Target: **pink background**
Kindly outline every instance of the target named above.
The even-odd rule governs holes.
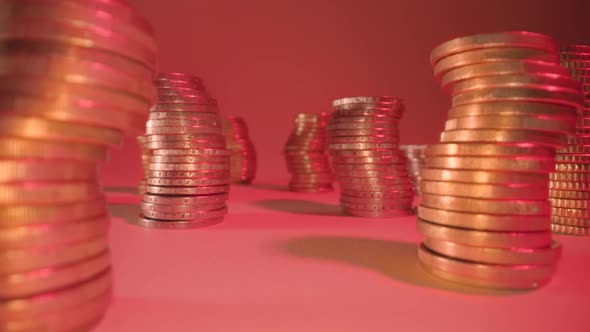
[[[429,59],[429,51],[439,43],[457,36],[476,33],[521,29],[549,34],[563,43],[590,43],[590,1],[499,0],[489,1],[460,0],[440,1],[404,1],[366,0],[362,1],[274,0],[213,0],[209,1],[153,0],[130,0],[152,22],[158,34],[161,71],[185,71],[201,76],[212,93],[219,101],[222,113],[244,116],[251,129],[251,135],[259,153],[258,180],[266,181],[285,178],[287,173],[280,152],[290,130],[294,114],[303,111],[311,112],[330,111],[330,100],[342,96],[383,94],[405,97],[408,109],[401,125],[401,140],[403,144],[419,144],[436,142],[442,129],[449,100],[440,90],[432,75]],[[121,149],[114,152],[110,161],[103,169],[104,184],[108,186],[136,185],[140,175],[139,153],[134,138],[129,138]]]

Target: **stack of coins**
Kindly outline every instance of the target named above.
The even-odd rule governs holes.
[[[295,118],[295,122],[293,130],[289,137],[285,147],[284,153],[288,170],[291,175],[291,179],[289,185],[290,190],[296,192],[328,192],[333,190],[332,184],[333,180],[333,176],[326,151],[326,125],[328,117],[328,113],[298,113]]]
[[[2,78],[0,86],[0,202],[0,331],[80,331],[89,329],[101,319],[111,298],[110,256],[107,236],[109,217],[104,196],[99,185],[97,163],[106,160],[109,147],[120,144],[126,132],[141,133],[156,93],[152,83],[157,49],[150,25],[123,1],[84,1],[7,0],[2,2],[2,24],[0,28],[0,74]]]
[[[568,144],[564,149],[558,150],[556,158],[557,162],[555,172],[550,174],[550,200],[552,204],[552,230],[557,233],[590,236],[590,205],[588,201],[590,197],[590,46],[580,45],[563,46],[560,54],[562,65],[570,70],[574,78],[582,83],[585,96],[584,108],[578,113],[576,133],[569,138]]]
[[[142,214],[137,221],[138,225],[149,228],[178,229],[196,228],[221,222],[227,211],[226,204],[229,188],[230,166],[229,156],[216,101],[209,94],[198,77],[181,73],[164,73],[157,76],[156,83],[158,94],[157,104],[152,107],[146,127],[145,145],[151,153],[146,191],[141,204]]]
[[[568,134],[574,132],[576,113],[583,101],[579,85],[560,64],[557,45],[551,38],[540,34],[525,32],[506,32],[457,38],[437,46],[430,55],[436,76],[452,97],[452,104],[440,144],[427,146],[426,168],[421,172],[421,201],[418,212],[418,230],[425,238],[419,250],[419,259],[427,270],[443,278],[472,285],[493,288],[526,289],[538,287],[549,281],[554,271],[560,251],[558,243],[552,241],[548,186],[549,174],[555,167],[555,150],[566,142]]]
[[[414,196],[411,179],[408,172],[407,158],[399,148],[399,122],[405,109],[404,100],[397,98],[383,96],[381,97],[352,97],[333,100],[334,111],[327,126],[329,150],[332,159],[332,166],[341,190],[340,202],[344,212],[353,216],[382,218],[411,215]]]
[[[242,117],[231,116],[223,118],[223,133],[226,138],[227,146],[230,156],[230,161],[231,165],[230,172],[230,179],[231,183],[244,184],[250,184],[256,176],[257,162],[256,150],[249,136],[248,126]]]
[[[146,143],[145,136],[137,136],[137,142],[140,148],[141,155],[142,173],[142,177],[139,184],[138,188],[138,192],[140,195],[144,195],[146,191],[147,183],[147,174],[149,171],[149,166],[151,155],[151,150],[146,147]]]
[[[420,175],[421,170],[425,167],[425,162],[426,154],[425,156],[426,145],[401,145],[400,148],[404,153],[408,161],[408,169],[413,183],[414,191],[416,195],[420,195],[419,183],[421,178]]]

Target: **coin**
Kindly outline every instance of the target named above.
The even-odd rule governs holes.
[[[540,158],[521,158],[517,159],[508,157],[467,157],[463,156],[457,157],[438,156],[434,157],[429,157],[426,162],[428,168],[449,169],[481,170],[496,171],[514,171],[534,173],[547,173],[555,169],[555,163],[554,159]]]
[[[483,129],[502,129],[525,130],[535,130],[568,134],[575,130],[575,124],[572,118],[534,118],[531,116],[506,116],[486,116],[466,117],[447,120],[445,124],[445,130]]]
[[[420,189],[422,193],[460,197],[472,197],[496,199],[519,199],[523,197],[532,200],[539,200],[546,199],[548,188],[547,183],[541,183],[529,185],[517,184],[519,185],[509,185],[503,184],[499,185],[491,184],[479,184],[435,181],[422,180],[420,184]],[[549,190],[550,196],[554,197],[551,190]]]
[[[545,173],[530,173],[516,172],[467,170],[461,169],[454,170],[452,169],[437,169],[425,168],[421,170],[420,175],[422,180],[431,181],[457,182],[464,183],[500,184],[508,185],[515,184],[527,185],[547,183],[548,179],[548,175]]]
[[[441,142],[446,143],[457,143],[462,142],[467,143],[471,142],[486,143],[520,143],[535,142],[540,145],[546,145],[556,147],[564,145],[567,138],[563,135],[530,130],[504,130],[482,129],[476,130],[458,130],[446,131],[441,134]]]
[[[498,200],[474,198],[445,196],[429,194],[424,193],[421,197],[421,205],[433,208],[451,210],[459,212],[476,213],[503,215],[548,215],[550,211],[549,203],[545,200],[532,200],[522,199],[517,201],[511,200]]]
[[[487,90],[479,90],[467,91],[453,97],[452,102],[453,106],[474,103],[481,103],[501,101],[517,101],[541,103],[551,103],[574,107],[579,109],[583,107],[584,101],[583,95],[576,91],[564,90],[547,91],[528,88],[508,88],[499,87]]]
[[[140,216],[137,220],[133,219],[128,222],[147,228],[160,229],[191,229],[204,227],[214,225],[219,223],[223,221],[223,216],[214,218],[180,221],[164,221],[156,220]]]
[[[146,188],[146,193],[165,195],[204,195],[226,193],[229,191],[229,186],[225,185],[219,186],[197,187],[163,187],[151,186],[147,185]]]
[[[554,117],[575,116],[576,112],[577,106],[573,106],[545,103],[531,103],[516,101],[510,101],[496,101],[492,103],[478,103],[455,105],[448,111],[448,118],[451,119],[474,116],[491,115],[499,116],[508,115],[523,115],[543,116]]]
[[[160,212],[149,210],[143,210],[143,215],[147,218],[159,220],[184,221],[182,220],[205,220],[209,219],[216,218],[223,216],[227,213],[227,208],[223,208],[214,210],[206,211],[208,210],[202,210],[198,212]]]
[[[553,232],[556,233],[572,235],[585,236],[590,236],[590,228],[586,227],[579,227],[564,225],[556,224],[552,224],[551,227]]]

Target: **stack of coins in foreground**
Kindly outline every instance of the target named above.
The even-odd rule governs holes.
[[[141,155],[142,173],[142,177],[139,184],[138,188],[138,192],[140,195],[144,195],[146,191],[147,183],[147,175],[149,171],[149,166],[151,155],[151,151],[146,147],[146,143],[145,136],[137,136],[137,142],[140,148]]]
[[[139,133],[143,131],[149,108],[155,97],[153,81],[156,51],[155,39],[149,24],[123,1],[83,1],[6,0],[2,2],[2,24],[0,28],[0,91],[0,248],[0,331],[81,331],[89,329],[100,320],[110,302],[111,292],[110,256],[107,236],[109,217],[104,196],[98,182],[97,163],[106,160],[109,147],[120,144],[126,132]]]
[[[414,196],[411,179],[408,172],[407,158],[399,148],[399,122],[405,109],[404,100],[385,96],[383,97],[355,97],[333,100],[334,111],[327,126],[329,150],[332,160],[332,166],[341,190],[340,202],[345,213],[361,217],[377,217],[381,218],[410,215]]]
[[[426,145],[401,145],[400,148],[404,153],[408,160],[408,169],[413,182],[414,190],[416,195],[420,195],[419,184],[421,179],[420,174],[421,170],[425,167],[425,162],[426,154],[425,156]]]
[[[328,113],[298,113],[295,118],[294,128],[286,144],[284,152],[288,171],[291,175],[291,179],[289,185],[289,190],[297,192],[323,192],[332,191],[333,176],[326,151],[326,125],[328,117]]]
[[[590,46],[580,45],[563,46],[560,54],[562,65],[570,70],[574,78],[580,81],[583,85],[585,97],[584,109],[579,112],[575,134],[569,138],[567,147],[558,151],[556,158],[557,162],[555,172],[550,174],[550,200],[552,204],[552,230],[557,233],[590,236],[590,206],[589,202],[590,196]]]
[[[226,204],[229,188],[230,165],[228,152],[216,101],[208,93],[199,78],[191,75],[179,73],[159,74],[156,82],[158,93],[158,103],[152,107],[146,127],[146,148],[151,150],[146,192],[141,204],[142,214],[137,221],[139,225],[150,228],[177,229],[196,228],[221,222],[227,211]]]
[[[426,165],[421,174],[421,201],[418,212],[418,230],[425,238],[419,250],[419,259],[427,270],[443,278],[472,285],[493,288],[526,289],[538,287],[549,281],[555,269],[560,250],[559,244],[552,241],[548,181],[555,164],[555,150],[566,142],[568,134],[574,131],[576,113],[583,101],[579,85],[559,63],[557,44],[550,38],[539,34],[524,32],[506,32],[457,38],[439,45],[432,52],[431,59],[437,77],[452,97],[452,104],[440,144],[428,146]]]
[[[249,136],[248,126],[242,117],[230,116],[223,118],[223,133],[226,138],[227,146],[230,156],[230,161],[231,165],[230,172],[230,179],[231,183],[250,184],[256,176],[257,162],[256,150]]]

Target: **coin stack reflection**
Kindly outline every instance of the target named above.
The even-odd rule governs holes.
[[[110,301],[111,287],[110,256],[107,236],[109,217],[104,196],[98,183],[97,163],[106,160],[108,148],[120,144],[126,132],[141,133],[148,115],[148,110],[155,97],[153,83],[156,49],[155,39],[149,24],[123,1],[64,1],[8,0],[3,2],[0,59],[1,90],[0,103],[0,240],[0,331],[80,331],[89,329],[99,321]]]
[[[590,179],[590,46],[580,45],[563,46],[560,55],[562,65],[570,70],[574,78],[582,83],[585,98],[584,107],[578,114],[576,132],[569,138],[567,146],[563,149],[558,150],[556,158],[557,162],[555,172],[550,174],[550,199],[552,206],[552,230],[557,233],[576,235],[590,236]]]
[[[146,192],[141,203],[142,214],[137,221],[139,225],[150,228],[179,229],[200,227],[221,222],[227,211],[226,204],[229,188],[230,166],[228,152],[216,101],[211,97],[198,77],[181,73],[159,74],[156,83],[158,90],[157,104],[152,107],[146,127],[146,146],[151,152]]]
[[[147,174],[149,170],[149,167],[151,152],[146,146],[145,136],[137,136],[137,142],[140,148],[141,157],[142,171],[142,177],[140,181],[138,188],[138,192],[140,195],[144,195],[146,191],[147,183]]]
[[[332,191],[333,174],[332,174],[326,149],[326,125],[328,117],[328,113],[305,113],[303,112],[296,115],[294,123],[294,127],[287,141],[284,152],[288,171],[291,175],[291,179],[289,185],[290,190],[296,192],[323,192]]]
[[[245,121],[242,117],[233,116],[223,117],[223,130],[230,156],[230,179],[231,183],[242,184],[250,184],[256,176],[257,164],[257,157],[255,148],[250,138],[248,127]]]
[[[353,97],[334,100],[332,105],[334,109],[327,127],[329,150],[332,160],[332,166],[341,190],[340,202],[344,212],[354,216],[383,218],[410,215],[414,196],[411,178],[408,171],[407,159],[399,147],[399,122],[405,109],[405,104],[402,99],[385,96],[381,97]]]
[[[400,148],[406,156],[408,160],[408,168],[410,175],[412,179],[414,190],[416,195],[420,195],[419,184],[421,179],[420,174],[421,170],[425,167],[425,153],[426,145],[401,145]]]
[[[419,258],[426,269],[443,278],[472,285],[493,288],[526,289],[538,287],[549,281],[554,271],[560,251],[559,244],[552,241],[550,215],[551,209],[548,198],[548,178],[555,165],[555,149],[563,145],[569,133],[574,131],[576,113],[583,101],[579,85],[560,64],[556,42],[547,36],[526,32],[506,32],[457,38],[439,45],[432,52],[431,59],[436,76],[452,97],[452,104],[440,144],[427,146],[426,168],[421,173],[421,204],[418,210],[418,230],[425,238],[419,250]]]

